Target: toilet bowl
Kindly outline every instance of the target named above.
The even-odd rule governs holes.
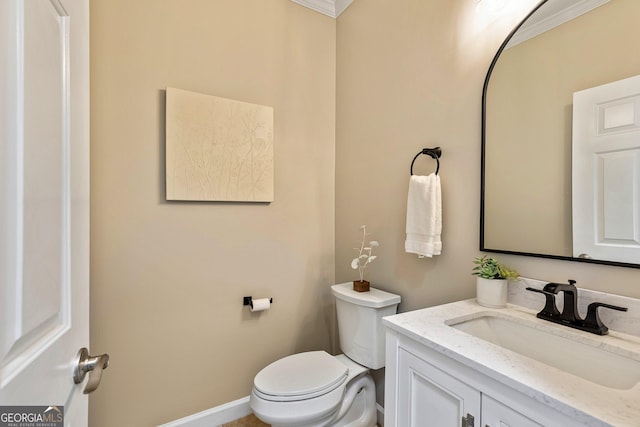
[[[382,316],[394,314],[400,300],[399,296],[372,288],[370,292],[359,293],[352,290],[352,282],[332,286],[332,291],[336,299],[341,348],[346,353],[334,357],[322,350],[295,354],[276,361],[261,370],[254,378],[254,384],[250,397],[250,406],[257,417],[275,427],[321,427],[325,426],[346,427],[371,427],[376,425],[377,418],[375,385],[368,368],[377,369],[384,366],[384,330],[381,323]]]
[[[332,356],[322,350],[296,354],[279,360],[266,367],[256,376],[250,399],[250,405],[256,415],[263,421],[275,427],[294,426],[300,427],[341,426],[357,427],[356,426],[370,427],[376,425],[375,386],[367,368],[360,366],[343,355]]]

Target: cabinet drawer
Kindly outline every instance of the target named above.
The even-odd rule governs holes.
[[[501,403],[487,395],[483,394],[482,397],[482,421],[481,425],[484,427],[543,427],[543,425],[534,421],[520,413]]]

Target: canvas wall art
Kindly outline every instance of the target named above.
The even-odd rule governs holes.
[[[273,108],[169,87],[166,92],[166,200],[205,201],[270,202],[274,200]]]

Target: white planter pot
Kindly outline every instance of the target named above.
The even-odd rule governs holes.
[[[508,281],[505,279],[488,279],[477,277],[476,288],[476,296],[478,304],[491,308],[502,308],[506,306],[507,299]]]

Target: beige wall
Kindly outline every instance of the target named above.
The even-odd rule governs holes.
[[[474,296],[471,259],[476,255],[478,245],[480,150],[480,103],[484,76],[492,56],[507,31],[508,24],[478,22],[473,2],[465,0],[396,1],[369,0],[354,2],[338,20],[338,43],[336,165],[336,270],[337,280],[346,280],[355,276],[349,265],[359,225],[367,224],[374,238],[380,242],[379,256],[367,274],[373,285],[399,293],[404,298],[399,309],[404,311]],[[404,253],[406,204],[411,160],[422,147],[443,147],[440,170],[443,196],[443,248],[441,256],[426,260]],[[415,162],[414,173],[427,174],[435,171],[435,162],[426,156],[420,156]]]
[[[269,362],[297,351],[322,348],[332,351],[334,317],[329,287],[334,281],[335,21],[287,0],[194,0],[172,1],[140,0],[92,0],[91,5],[91,180],[91,352],[111,354],[111,364],[98,391],[90,398],[90,426],[153,426],[249,395],[254,374]],[[275,202],[269,204],[207,203],[167,203],[164,199],[164,87],[169,86],[275,107]],[[274,297],[272,310],[253,316],[242,305],[242,296]]]
[[[401,312],[475,296],[475,279],[470,274],[473,257],[479,253],[479,201],[481,102],[482,85],[491,59],[510,30],[536,2],[519,2],[521,9],[509,14],[503,7],[500,17],[492,17],[475,9],[476,2],[465,0],[395,1],[369,0],[354,2],[338,20],[337,34],[336,211],[336,281],[352,280],[354,273],[349,266],[359,224],[367,224],[374,238],[380,242],[379,256],[367,274],[373,285],[402,294]],[[411,160],[421,147],[442,146],[441,171],[443,197],[443,254],[432,259],[420,259],[404,252],[406,201]],[[591,265],[497,254],[498,258],[516,268],[524,276],[557,281],[576,279],[581,287],[640,297],[640,270]],[[416,162],[416,173],[431,173],[436,163],[422,155]]]

